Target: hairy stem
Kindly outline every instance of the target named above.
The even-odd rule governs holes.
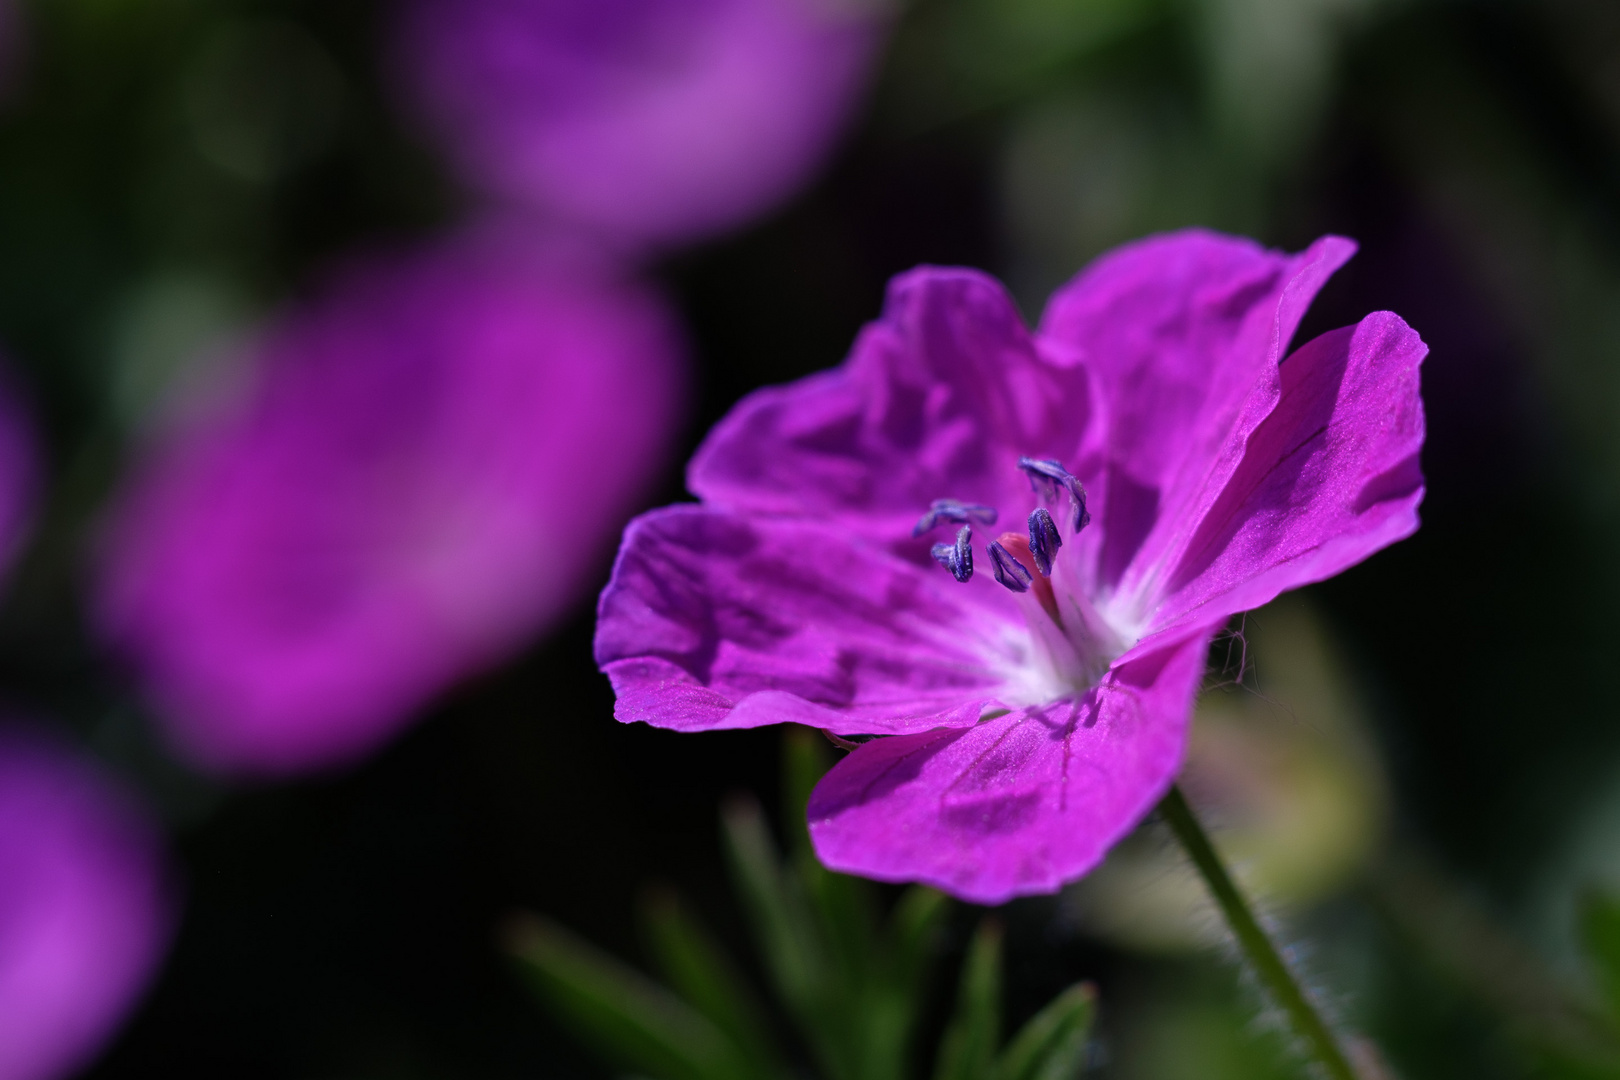
[[[1173,786],[1160,804],[1159,811],[1199,871],[1266,992],[1286,1014],[1294,1030],[1327,1075],[1335,1080],[1360,1080],[1357,1073],[1332,1030],[1312,1002],[1257,919],[1179,788]]]

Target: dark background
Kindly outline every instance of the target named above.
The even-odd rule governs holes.
[[[1401,313],[1432,347],[1424,376],[1429,490],[1421,533],[1312,593],[1352,657],[1395,794],[1390,846],[1421,850],[1454,889],[1578,984],[1565,922],[1575,892],[1620,876],[1620,772],[1616,700],[1620,431],[1620,19],[1604,0],[1463,3],[1297,0],[1312,28],[1257,47],[1278,16],[1263,0],[919,0],[904,12],[869,103],[818,182],[770,218],[655,267],[685,315],[698,361],[699,395],[683,451],[744,392],[837,363],[893,274],[922,262],[979,265],[1007,278],[1033,320],[1050,288],[1106,247],[1157,228],[1206,223],[1297,250],[1325,230],[1357,237],[1363,252],[1324,292],[1300,339],[1385,307]],[[591,666],[589,605],[504,669],[466,683],[364,766],[296,783],[223,788],[167,758],[126,681],[80,626],[84,544],[129,446],[130,338],[147,298],[179,289],[172,352],[220,322],[253,317],[305,289],[326,262],[358,246],[426,235],[457,220],[467,201],[390,105],[377,70],[382,3],[217,0],[51,0],[26,7],[24,52],[0,120],[0,331],[47,440],[50,499],[0,613],[0,687],[15,708],[54,723],[146,792],[168,824],[185,878],[186,918],[162,978],[91,1076],[283,1078],[598,1076],[607,1073],[531,1003],[494,944],[497,923],[515,907],[542,910],[624,957],[638,959],[634,906],[649,883],[674,882],[740,954],[746,948],[722,873],[715,808],[738,788],[777,806],[778,734],[769,730],[686,737],[612,722],[610,688]],[[1490,993],[1425,949],[1379,899],[1376,867],[1292,927],[1321,937],[1321,978],[1349,986],[1346,1009],[1410,1078],[1539,1075]],[[1108,1075],[1140,1075],[1132,1053],[1153,1034],[1195,1041],[1188,1017],[1231,1017],[1230,1034],[1186,1076],[1289,1075],[1253,1022],[1256,1009],[1218,959],[1146,957],[1057,928],[1050,901],[1011,911],[1014,1014],[1080,975],[1101,980]],[[304,107],[295,88],[264,106],[252,68],[218,59],[231,32],[265,19],[301,28],[341,75],[341,113],[327,142],[268,179],[230,175],[200,150],[196,95],[242,101],[240,125],[273,128]],[[654,504],[684,497],[673,460]]]

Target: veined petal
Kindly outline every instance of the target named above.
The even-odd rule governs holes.
[[[791,721],[847,733],[906,733],[947,725],[973,724],[1025,659],[1029,636],[974,596],[995,588],[991,581],[962,586],[931,564],[926,570],[835,529],[802,520],[749,517],[693,505],[678,505],[644,515],[628,527],[612,579],[600,598],[595,658],[615,686],[617,719],[682,730],[748,727]]]
[[[690,464],[687,485],[706,502],[747,512],[842,517],[880,541],[904,538],[933,499],[945,497],[1002,506],[1010,493],[1028,490],[1015,468],[1019,455],[1068,457],[1079,447],[1090,413],[1085,372],[1043,360],[1003,286],[978,271],[925,267],[897,278],[890,287],[883,317],[865,328],[845,366],[789,385],[761,390],[743,400],[711,433]]]
[[[1275,400],[1276,369],[1309,303],[1328,277],[1354,253],[1354,243],[1328,235],[1297,256],[1268,250],[1248,240],[1196,229],[1152,238],[1122,248],[1097,261],[1051,299],[1037,334],[1043,353],[1085,367],[1094,383],[1098,421],[1091,430],[1091,454],[1074,468],[1094,494],[1098,526],[1087,539],[1099,589],[1129,591],[1142,588],[1163,564],[1180,522],[1202,510],[1201,500],[1218,492],[1237,464],[1237,452],[1222,453],[1258,424]],[[1255,402],[1256,387],[1271,389]]]
[[[1357,324],[1322,335],[1299,349],[1281,367],[1281,394],[1276,407],[1247,439],[1240,465],[1196,528],[1188,527],[1183,556],[1167,582],[1167,597],[1154,615],[1154,629],[1191,619],[1208,623],[1264,604],[1284,590],[1328,578],[1416,531],[1424,489],[1419,459],[1425,431],[1418,368],[1428,349],[1413,330],[1394,313],[1377,312]]]
[[[1192,699],[1201,676],[1209,638],[1202,633],[1174,642],[1146,642],[1119,660],[1101,684],[1080,698],[1021,710],[976,726],[873,741],[860,747],[832,769],[816,788],[809,805],[810,832],[819,858],[831,869],[884,880],[924,882],[972,902],[995,905],[1016,896],[1052,892],[1093,868],[1111,846],[1150,811],[1168,788],[1181,763]]]

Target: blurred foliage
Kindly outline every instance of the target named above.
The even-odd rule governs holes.
[[[902,892],[885,921],[878,920],[874,886],[855,878],[829,872],[816,861],[803,823],[810,790],[828,764],[818,734],[794,727],[783,735],[787,811],[794,844],[785,861],[777,851],[756,802],[737,799],[722,816],[734,887],[750,918],[753,940],[775,996],[808,1050],[818,1074],[831,1080],[899,1080],[921,1074],[909,1064],[949,903],[942,893],[916,885]],[[776,1080],[798,1074],[777,1044],[757,998],[704,929],[670,893],[656,893],[643,910],[646,935],[669,986],[659,984],[535,914],[517,917],[508,927],[507,947],[522,962],[546,1005],[612,1062],[656,1080]],[[934,1059],[933,1080],[1071,1080],[1083,1069],[1096,998],[1093,986],[1079,982],[1051,1001],[1002,1046],[1002,933],[998,922],[987,917],[973,936],[961,971],[956,1006]]]

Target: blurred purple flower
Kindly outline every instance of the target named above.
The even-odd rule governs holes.
[[[683,355],[677,327],[659,299],[644,290],[576,270],[548,269],[493,247],[464,245],[406,259],[352,267],[320,301],[288,316],[265,337],[255,356],[258,381],[210,420],[173,432],[146,460],[113,513],[103,553],[101,625],[137,668],[172,735],[195,760],[220,771],[286,773],[348,761],[378,746],[448,684],[507,656],[581,597],[620,522],[660,470],[683,401]]]
[[[52,746],[13,734],[0,733],[0,1080],[44,1080],[67,1075],[86,1063],[117,1027],[155,971],[170,939],[173,911],[158,840],[134,806],[91,767]]]
[[[1108,254],[1057,293],[1033,336],[998,283],[976,271],[922,268],[893,281],[883,319],[865,329],[845,366],[745,398],[711,433],[689,467],[689,486],[704,502],[652,511],[631,524],[600,607],[595,656],[618,692],[617,718],[688,731],[794,721],[845,735],[892,735],[860,745],[821,781],[810,804],[811,836],[828,867],[886,880],[919,880],[984,904],[1055,889],[1086,871],[1164,795],[1181,763],[1189,714],[1212,633],[1232,614],[1262,605],[1281,591],[1333,575],[1416,530],[1424,423],[1417,382],[1424,345],[1396,315],[1380,312],[1283,355],[1315,291],[1354,252],[1350,241],[1328,236],[1298,256],[1264,250],[1246,240],[1193,231],[1152,238]],[[974,556],[971,532],[995,517],[1008,532]]]
[[[475,186],[617,240],[667,242],[696,238],[747,221],[793,192],[826,153],[864,86],[883,33],[883,21],[841,0],[403,0],[396,65],[407,93],[450,148],[463,174]]]

